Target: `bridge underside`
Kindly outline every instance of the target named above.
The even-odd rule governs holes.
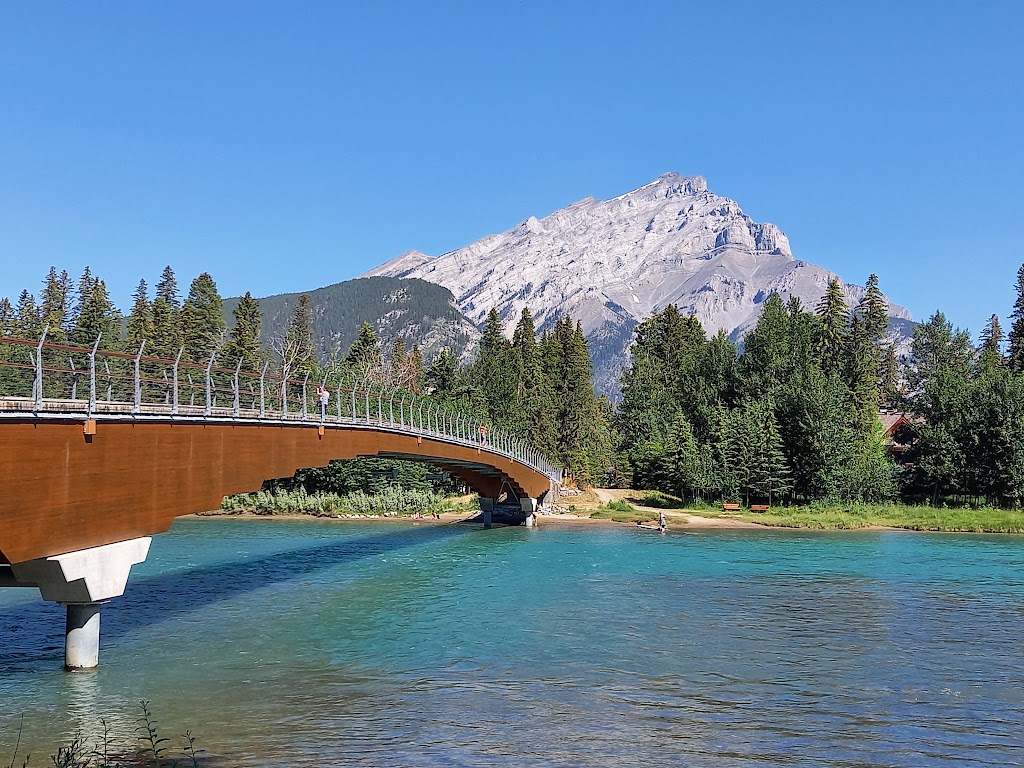
[[[258,490],[265,479],[291,476],[298,468],[323,466],[336,459],[378,456],[426,462],[448,470],[482,495],[494,499],[507,492],[510,496],[539,498],[550,489],[549,478],[514,460],[478,447],[369,427],[327,425],[322,432],[311,424],[145,420],[99,421],[94,435],[85,435],[82,420],[23,419],[5,421],[0,433],[0,562],[16,563],[164,532],[178,516],[218,508],[224,495]]]

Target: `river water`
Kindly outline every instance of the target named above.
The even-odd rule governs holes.
[[[62,673],[63,610],[42,602],[34,590],[0,590],[0,765],[8,765],[24,714],[21,754],[34,752],[30,765],[49,765],[48,756],[63,738],[99,732],[104,718],[115,743],[132,744],[138,700],[149,699],[162,733],[178,746],[185,728],[194,732],[210,766],[717,766],[1024,766],[1024,537],[913,534],[900,532],[816,533],[755,530],[659,534],[635,529],[561,526],[484,530],[473,526],[295,521],[183,520],[153,541],[150,559],[133,573],[127,594],[104,608],[102,666],[94,672]]]

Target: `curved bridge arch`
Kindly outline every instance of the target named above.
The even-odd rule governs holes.
[[[266,479],[292,476],[298,468],[325,466],[332,460],[376,456],[426,462],[449,471],[486,498],[496,499],[503,493],[540,500],[557,484],[558,473],[550,462],[525,443],[414,393],[364,383],[363,388],[344,388],[340,380],[319,382],[331,390],[330,407],[322,409],[316,395],[317,382],[243,371],[241,360],[235,368],[215,367],[213,358],[205,365],[143,355],[144,343],[136,354],[99,350],[99,341],[90,349],[46,342],[46,333],[38,342],[0,336],[0,559],[0,563],[14,564],[147,536],[167,530],[175,517],[217,508],[225,495],[258,490]]]
[[[543,498],[551,488],[552,478],[521,461],[484,446],[382,425],[297,423],[285,421],[118,417],[89,421],[55,414],[48,417],[8,417],[0,421],[0,486],[6,490],[0,505],[0,562],[15,563],[167,531],[175,517],[217,508],[225,495],[258,490],[266,479],[291,476],[299,468],[324,466],[332,460],[374,456],[421,461],[445,468],[483,496],[496,498],[506,489],[518,497]]]

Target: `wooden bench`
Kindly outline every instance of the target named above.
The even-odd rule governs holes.
[[[754,513],[765,513],[769,511],[769,505],[750,505],[750,511]]]
[[[722,503],[722,510],[726,512],[737,512],[741,511],[741,505],[737,503]]]

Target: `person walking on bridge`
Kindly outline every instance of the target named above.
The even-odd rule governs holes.
[[[320,385],[317,390],[321,413],[321,421],[325,421],[328,404],[330,397],[330,390],[324,385]]]

